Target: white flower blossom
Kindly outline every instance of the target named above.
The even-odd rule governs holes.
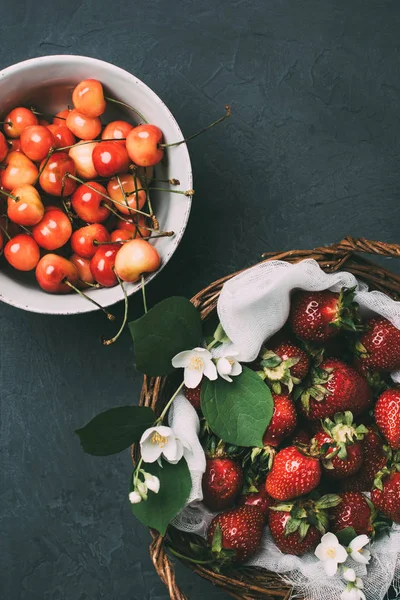
[[[144,476],[145,484],[148,487],[146,488],[156,494],[159,492],[160,486],[160,481],[158,477],[154,476],[150,473],[144,472]]]
[[[137,504],[141,502],[142,500],[142,498],[140,494],[136,491],[132,491],[129,495],[129,501],[133,504]]]
[[[364,548],[370,541],[367,535],[363,534],[358,536],[351,541],[349,545],[350,554],[351,558],[357,562],[365,565],[369,563],[371,556],[370,551]]]
[[[170,427],[164,426],[156,426],[148,429],[144,432],[141,438],[140,443],[141,454],[142,458],[145,463],[152,463],[163,457],[172,464],[178,463],[186,451],[191,453],[191,448],[187,440],[178,438]]]
[[[228,355],[219,357],[217,360],[216,366],[218,374],[224,379],[229,382],[233,382],[231,376],[236,376],[242,374],[242,367],[240,363],[236,360],[235,356],[237,356],[239,352],[232,352]]]
[[[341,600],[366,600],[366,596],[362,590],[364,587],[363,581],[356,576],[354,580],[349,580],[350,582],[342,593],[341,596]],[[355,574],[354,569],[347,569],[347,571],[351,571]]]
[[[184,383],[187,388],[194,388],[199,385],[204,374],[210,380],[217,380],[217,372],[211,352],[204,348],[197,347],[192,350],[180,352],[172,358],[172,365],[176,368],[184,368]]]
[[[336,574],[338,567],[338,563],[344,563],[347,559],[347,552],[345,548],[339,544],[338,538],[332,533],[328,532],[321,538],[321,542],[317,547],[315,551],[315,555],[321,562],[326,574],[331,577]]]
[[[147,485],[139,480],[136,484],[136,488],[135,489],[140,495],[143,500],[147,500]]]
[[[343,578],[348,582],[355,582],[356,580],[356,574],[354,570],[355,569],[343,567]]]

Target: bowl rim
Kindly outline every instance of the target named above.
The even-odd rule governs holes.
[[[73,61],[89,65],[98,64],[131,79],[133,84],[144,90],[153,97],[155,101],[161,104],[166,113],[166,117],[171,120],[179,135],[184,138],[182,131],[176,119],[168,107],[155,91],[136,76],[123,68],[106,61],[88,56],[69,54],[55,54],[30,58],[6,67],[0,71],[0,79],[12,75],[34,64],[45,63],[66,63]],[[89,302],[85,302],[76,310],[59,309],[50,311],[48,304],[32,307],[21,302],[16,298],[5,295],[3,289],[0,293],[0,301],[12,306],[32,313],[52,315],[74,315],[92,312],[100,310]],[[162,259],[160,267],[154,272],[146,274],[146,286],[150,283],[164,268],[170,260],[181,242],[187,226],[192,206],[192,196],[187,198],[186,208],[183,217],[183,224],[171,240],[171,245],[166,254]],[[180,147],[183,149],[189,189],[193,189],[193,175],[190,157],[187,144],[183,143]],[[141,287],[141,281],[130,284],[126,283],[124,285],[127,295],[131,296],[139,291]],[[101,304],[105,307],[111,306],[123,300],[121,296]],[[42,290],[42,294],[48,295]],[[120,288],[114,286],[116,290]]]

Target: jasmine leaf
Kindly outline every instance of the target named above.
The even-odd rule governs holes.
[[[340,544],[346,547],[347,547],[350,543],[357,535],[357,534],[353,527],[347,527],[336,533],[336,535],[338,539]]]

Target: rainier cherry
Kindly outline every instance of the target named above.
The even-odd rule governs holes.
[[[54,144],[55,148],[60,148],[64,147],[71,146],[76,143],[76,139],[72,132],[65,125],[61,125],[51,124],[46,127],[52,134],[54,138]]]
[[[53,124],[59,126],[65,126],[66,124],[66,120],[71,110],[67,108],[57,113],[56,114],[53,120]]]
[[[10,220],[19,225],[26,226],[30,226],[34,225],[40,221],[44,214],[44,207],[38,192],[32,185],[27,184],[14,188],[12,191],[12,195],[16,199],[8,198],[8,208],[7,213]]]
[[[134,237],[136,231],[138,230],[139,235],[145,237],[150,235],[150,231],[147,226],[147,220],[145,216],[140,214],[136,214],[134,218],[135,220],[130,221],[126,221],[121,219],[117,219],[116,226],[116,230],[120,231],[121,230],[125,230],[131,232],[131,237]]]
[[[5,188],[9,190],[15,187],[27,184],[35,184],[38,174],[38,169],[32,161],[21,152],[13,151],[8,154],[5,160],[6,169],[1,171],[1,183]]]
[[[11,139],[7,140],[7,144],[8,142],[10,152],[14,152],[12,151],[18,152],[22,152],[20,139],[18,138],[16,139]]]
[[[118,120],[110,123],[104,128],[101,138],[103,140],[107,140],[111,139],[122,140],[118,142],[125,147],[125,140],[129,132],[133,129],[133,125],[125,121]]]
[[[88,223],[100,223],[105,221],[110,216],[110,212],[107,206],[112,204],[99,193],[106,194],[106,189],[100,184],[94,181],[88,183],[91,187],[84,184],[80,185],[75,191],[71,199],[72,207],[80,219]],[[99,191],[97,192],[91,188],[94,188]]]
[[[73,158],[78,176],[85,179],[92,179],[96,178],[98,174],[93,163],[93,150],[99,144],[96,142],[88,143],[84,141],[80,141],[69,150],[69,155]]]
[[[74,109],[69,114],[66,121],[66,125],[77,138],[84,140],[91,140],[98,137],[102,127],[100,119],[98,117],[90,118]]]
[[[115,270],[120,279],[127,282],[134,282],[140,279],[141,273],[152,272],[158,269],[160,265],[160,257],[156,249],[146,241],[138,238],[124,244],[117,254],[115,261]]]
[[[46,163],[47,158],[41,163],[40,168],[42,171],[39,180],[40,185],[45,192],[51,195],[58,196],[68,196],[72,194],[76,187],[76,183],[73,179],[66,176],[67,172],[73,175],[76,173],[75,164],[72,158],[65,152],[54,152]]]
[[[125,229],[118,229],[111,232],[110,239],[111,242],[125,241],[134,239],[134,233]]]
[[[75,266],[77,270],[80,281],[86,283],[95,283],[95,279],[92,274],[90,267],[90,259],[84,258],[75,254],[71,254],[70,260]]]
[[[87,79],[80,82],[73,91],[72,96],[72,100],[75,108],[84,115],[91,118],[98,117],[103,114],[106,108],[102,84],[98,80],[92,79]]]
[[[94,148],[92,157],[94,166],[99,176],[104,177],[108,177],[128,170],[130,160],[125,147],[116,141],[102,141]]]
[[[68,241],[72,234],[72,225],[67,215],[61,210],[53,209],[45,212],[45,213],[41,221],[33,227],[32,232],[34,238],[38,245],[47,250],[54,250],[60,248]]]
[[[0,162],[3,162],[7,155],[10,149],[4,136],[2,132],[0,132]]]
[[[38,125],[36,126],[30,126],[25,128],[22,132],[20,138],[22,150],[28,158],[35,162],[43,160],[48,154],[50,149],[55,146],[55,142],[52,132],[46,127]]]
[[[97,247],[94,243],[95,240],[99,242],[107,242],[110,240],[110,236],[107,230],[103,225],[96,223],[81,228],[75,231],[71,237],[71,246],[74,253],[85,258],[92,258],[97,251]]]
[[[128,135],[126,141],[126,149],[133,163],[139,166],[150,166],[155,165],[160,162],[164,154],[164,150],[160,146],[163,136],[162,131],[155,125],[146,124],[135,127]]]
[[[67,284],[63,283],[66,280],[75,286],[78,282],[78,273],[76,268],[72,263],[72,262],[56,254],[48,254],[41,258],[36,268],[36,278],[40,286],[46,291],[52,293],[67,293],[71,292],[71,288]]]
[[[34,239],[29,235],[25,234],[20,234],[8,241],[4,249],[4,255],[9,264],[19,271],[29,271],[35,268],[39,261],[40,257],[40,251],[38,246]]]
[[[99,284],[105,287],[111,287],[117,284],[117,278],[113,269],[117,252],[121,249],[116,245],[106,245],[102,246],[99,246],[90,263],[90,268],[93,276]]]
[[[139,178],[129,174],[124,174],[119,176],[119,182],[117,178],[112,178],[107,185],[108,194],[113,201],[119,203],[115,205],[121,213],[126,215],[135,214],[128,209],[131,208],[141,210],[146,201],[146,193]],[[126,197],[125,200],[124,193]]]
[[[38,120],[31,110],[23,107],[17,107],[10,112],[5,118],[4,131],[8,137],[15,138],[19,138],[22,132],[26,127],[34,125],[38,125]]]

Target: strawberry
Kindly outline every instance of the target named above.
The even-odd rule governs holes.
[[[290,393],[294,384],[299,384],[306,376],[309,370],[310,362],[307,354],[297,346],[290,342],[283,342],[270,349],[262,348],[258,361],[259,368],[262,369],[259,374],[271,387],[274,392],[278,394],[282,393],[282,387],[287,388]]]
[[[275,457],[271,470],[267,476],[266,481],[266,492],[273,498],[277,500],[289,500],[307,493],[311,491],[318,486],[321,478],[321,465],[318,459],[304,453],[294,446],[290,446],[279,451]]]
[[[378,399],[376,404],[374,414],[376,423],[384,436],[393,450],[400,450],[400,388],[392,388],[383,392]]]
[[[367,331],[361,336],[359,341],[356,345],[356,350],[363,369],[369,369],[370,371],[389,372],[400,368],[400,330],[395,327],[390,321],[382,317],[375,317],[368,320],[366,324]]]
[[[374,488],[371,493],[371,499],[375,507],[383,513],[387,517],[400,524],[400,472],[396,469],[400,469],[399,464],[397,467],[387,468],[387,467],[378,473],[374,483]]]
[[[320,367],[313,370],[311,382],[312,386],[301,393],[302,411],[308,419],[317,420],[328,417],[332,417],[338,412],[351,411],[354,416],[359,415],[368,409],[372,400],[372,393],[365,380],[356,370],[337,359],[327,359],[321,363]]]
[[[275,543],[282,552],[299,556],[316,547],[320,540],[321,536],[326,532],[328,524],[328,516],[327,509],[336,506],[340,501],[339,496],[333,495],[327,495],[315,500],[308,498],[301,499],[291,503],[282,503],[275,506],[271,507],[268,520],[271,533]]]
[[[312,434],[310,433],[305,429],[300,428],[296,430],[291,438],[291,445],[296,446],[309,446],[311,442],[312,438]]]
[[[221,513],[214,518],[211,523],[208,530],[208,541],[213,551],[217,556],[223,554],[223,549],[233,552],[232,558],[234,562],[244,562],[257,551],[261,543],[262,536],[265,522],[265,517],[261,510],[256,506],[242,506],[237,508]]]
[[[225,509],[234,504],[235,501],[240,492],[243,482],[243,473],[240,464],[230,458],[208,458],[206,462],[206,470],[202,478],[203,501],[208,508],[213,511],[217,511]]]
[[[296,426],[297,422],[297,413],[291,396],[286,394],[274,394],[273,392],[274,409],[272,418],[263,436],[263,446],[269,445],[275,447],[279,446],[283,439],[292,433]]]
[[[376,474],[386,466],[388,461],[387,453],[385,452],[383,440],[375,428],[369,425],[364,438],[361,442],[363,450],[364,459],[361,468],[355,475],[345,478],[341,483],[341,488],[345,491],[371,491]]]
[[[374,531],[373,519],[375,510],[373,506],[367,498],[362,494],[358,492],[347,492],[340,494],[341,502],[332,509],[330,516],[331,520],[330,529],[334,534],[348,527],[352,527],[358,536],[364,534],[370,537]]]
[[[314,291],[300,291],[295,294],[292,300],[289,320],[293,331],[298,337],[305,341],[324,342],[336,336],[341,329],[357,330],[358,316],[357,312],[358,306],[354,301],[354,288],[350,289],[343,289],[340,294],[335,293],[328,290],[316,292]]]
[[[238,506],[257,506],[261,510],[263,514],[267,517],[269,510],[270,506],[274,503],[274,499],[270,498],[265,490],[265,483],[258,492],[253,492],[240,496],[238,500]]]
[[[200,409],[200,405],[201,391],[202,381],[197,387],[193,388],[187,388],[185,385],[183,389],[185,397],[186,397],[195,409],[197,411],[201,410]]]
[[[353,424],[353,417],[352,412],[336,413],[333,421],[327,418],[322,422],[322,428],[315,436],[311,444],[311,448],[312,452],[321,457],[323,466],[328,476],[335,479],[349,476],[355,474],[360,468],[363,462],[363,452],[361,441],[368,430],[363,424],[357,427]]]

